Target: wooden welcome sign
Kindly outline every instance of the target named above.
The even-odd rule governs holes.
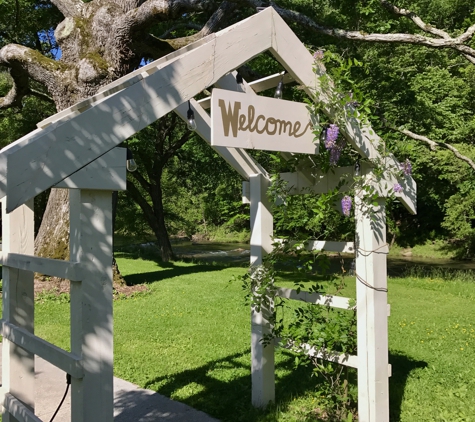
[[[313,124],[310,113],[306,104],[219,89],[213,89],[211,99],[211,145],[228,147],[311,154],[318,154],[318,143],[314,143]]]

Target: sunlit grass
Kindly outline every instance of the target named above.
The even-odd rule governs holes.
[[[277,404],[265,413],[251,408],[250,353],[250,331],[249,310],[243,303],[243,293],[239,282],[228,283],[234,275],[244,274],[245,268],[210,266],[182,263],[160,265],[155,262],[138,259],[118,258],[119,267],[130,283],[148,283],[150,293],[114,302],[115,338],[115,375],[190,405],[224,421],[311,421],[312,410],[319,405],[313,394],[314,382],[305,368],[294,370],[292,358],[284,352],[276,352]],[[392,307],[389,322],[390,360],[393,374],[390,380],[391,421],[413,422],[418,421],[471,421],[475,412],[475,317],[475,284],[469,275],[457,277],[435,272],[427,275],[415,272],[406,278],[389,278],[389,301]],[[36,304],[36,334],[66,349],[69,345],[69,304],[59,300],[44,300]],[[355,297],[355,281],[348,278],[348,287],[340,294]]]

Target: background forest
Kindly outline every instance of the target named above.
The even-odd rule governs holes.
[[[393,4],[378,0],[354,1],[279,1],[272,4],[312,52],[320,49],[344,60],[356,59],[357,65],[342,69],[341,61],[327,61],[327,68],[340,85],[361,93],[371,108],[371,124],[401,162],[409,158],[413,167],[413,176],[418,185],[418,215],[410,216],[397,201],[388,206],[388,228],[391,241],[403,247],[440,241],[460,258],[471,258],[475,253],[475,127],[475,44],[472,30],[460,43],[450,42],[475,25],[475,6],[471,0],[434,0],[398,1]],[[207,145],[175,116],[169,115],[127,140],[138,165],[138,171],[128,174],[128,191],[119,194],[116,227],[117,233],[137,239],[156,237],[166,261],[174,256],[167,244],[169,235],[199,235],[211,239],[246,240],[249,230],[249,208],[241,203],[241,178]],[[137,67],[211,32],[221,29],[256,12],[255,6],[267,6],[265,2],[166,2],[174,12],[166,11],[155,19],[151,19],[143,29],[152,48],[144,48],[133,39],[129,44],[132,58],[116,73],[107,70],[107,76],[88,85],[89,90],[71,89],[69,104],[21,60],[14,56],[13,45],[24,46],[37,53],[32,56],[40,65],[45,58],[53,62],[67,61],[55,28],[63,22],[67,2],[39,0],[0,0],[0,97],[0,142],[2,147],[33,130],[37,122],[93,93],[103,85]],[[323,223],[308,197],[296,196],[290,199],[285,208],[276,212],[276,227],[279,234],[310,235],[334,240],[351,239],[352,221],[334,215]],[[240,70],[248,82],[283,70],[269,55],[261,55]],[[254,151],[253,156],[270,172],[281,171],[283,164],[277,155]],[[287,85],[284,92],[284,99],[302,101],[302,90],[296,85]],[[36,199],[38,229],[47,203],[47,195],[41,195]],[[101,50],[101,58],[88,53],[81,60],[95,61],[112,60]],[[402,34],[408,37],[378,37],[370,34]],[[149,2],[133,2],[137,8]],[[30,81],[20,83],[25,73]]]

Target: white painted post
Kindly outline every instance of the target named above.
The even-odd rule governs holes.
[[[270,324],[268,318],[269,309],[261,309],[261,313],[251,308],[251,364],[252,386],[252,404],[257,407],[264,407],[271,401],[275,401],[275,379],[274,348],[272,344],[264,347],[261,341],[265,334],[269,333]],[[250,175],[250,204],[251,226],[251,265],[261,265],[263,257],[272,250],[273,220],[270,203],[267,197],[267,192],[270,182],[261,174]]]
[[[13,324],[30,332],[34,333],[34,273],[30,271],[14,269],[3,267],[3,321]],[[4,392],[10,393],[24,404],[32,411],[34,411],[34,354],[30,353],[3,337],[2,385]],[[6,200],[2,199],[2,227],[3,233],[2,244],[3,254],[16,253],[34,255],[34,223],[33,200],[29,200],[26,204],[21,206],[9,214],[6,213]],[[17,419],[3,409],[3,422],[17,422]]]
[[[385,204],[385,198],[378,199],[378,206],[366,204],[361,198],[355,196],[356,236],[357,314],[358,380],[358,413],[360,422],[389,422],[389,396],[388,333],[387,319],[388,315],[387,296],[387,258]]]
[[[82,379],[72,379],[71,392],[71,422],[113,422],[113,339],[112,244],[112,192],[96,190],[70,190],[70,251],[71,261],[80,262],[85,266],[82,282],[71,282],[71,352],[82,357],[85,375]]]

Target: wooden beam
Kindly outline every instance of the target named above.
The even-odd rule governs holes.
[[[3,290],[2,294],[3,308],[2,316],[5,323],[12,324],[30,333],[34,333],[34,275],[32,271],[3,267]],[[4,337],[2,344],[3,349],[2,376],[2,386],[5,392],[10,393],[25,405],[30,411],[34,411],[35,380],[34,361],[34,354],[26,350]],[[2,199],[2,247],[4,256],[10,253],[26,254],[33,255],[34,251],[34,223],[33,200],[31,199],[11,213],[5,213],[6,201]],[[17,418],[7,412],[3,414],[3,422],[18,422]]]
[[[9,212],[36,195],[54,185],[79,169],[85,166],[135,133],[174,109],[217,81],[221,76],[233,70],[270,47],[272,22],[270,9],[255,15],[215,34],[207,42],[168,64],[159,71],[113,95],[106,98],[74,118],[63,123],[52,123],[53,128],[44,134],[40,131],[32,135],[26,135],[0,154],[6,155],[6,168],[0,168],[0,172],[9,176],[5,186],[0,178],[0,190],[1,196],[7,195],[7,208]]]
[[[356,247],[357,333],[357,341],[359,361],[358,372],[358,412],[360,420],[368,422],[389,422],[388,340],[387,273],[386,213],[384,198],[379,199],[377,206],[369,205],[356,195],[355,199]]]
[[[2,322],[2,336],[27,351],[42,358],[58,368],[76,378],[82,378],[84,374],[81,362],[81,358],[71,353],[69,353],[23,329],[7,322]]]
[[[82,266],[80,263],[44,258],[36,256],[11,253],[7,253],[3,255],[2,264],[6,267],[41,273],[46,275],[53,276],[75,281],[79,281],[83,278],[81,272]]]
[[[6,392],[3,397],[3,406],[11,416],[15,418],[16,421],[21,422],[44,422],[37,417],[34,413],[12,394]]]
[[[261,340],[271,332],[270,317],[273,311],[271,303],[270,307],[262,306],[259,313],[255,308],[251,308],[251,369],[252,391],[252,404],[257,407],[264,407],[275,400],[275,375],[274,348],[273,344],[264,345]],[[271,182],[261,174],[257,174],[250,177],[251,248],[250,252],[251,266],[257,266],[262,265],[264,256],[272,251],[273,219],[270,203],[266,193]]]
[[[276,292],[277,296],[288,299],[301,301],[318,305],[321,305],[348,310],[355,308],[349,305],[352,299],[347,298],[338,296],[326,295],[322,295],[318,293],[312,293],[304,291],[297,292],[297,290],[281,287],[279,287]]]
[[[292,76],[288,73],[282,74],[283,72],[275,74],[247,83],[256,93],[260,92],[276,87],[281,80],[285,84],[291,83],[295,81]]]
[[[345,366],[352,367],[358,369],[358,356],[346,354],[338,352],[325,349],[319,349],[309,344],[305,343],[296,344],[295,342],[291,342],[282,346],[287,349],[292,349],[298,351],[302,351],[306,354],[312,357],[316,357],[324,360],[333,362]],[[281,342],[281,339],[276,339],[280,342]]]
[[[284,84],[294,82],[292,76],[286,73],[282,76],[282,72],[251,82],[247,83],[247,86],[251,88],[256,93],[269,89],[276,87],[282,78]],[[205,109],[211,108],[211,97],[208,97],[198,100],[199,105]],[[218,81],[216,85],[221,87],[223,89],[228,89],[240,92],[247,92],[244,90],[239,90],[228,87]],[[238,72],[232,72],[233,77],[235,80],[235,74]],[[246,84],[245,80],[243,84]],[[249,90],[246,91],[249,92]]]
[[[101,190],[122,191],[126,190],[127,179],[126,160],[126,148],[114,148],[54,186],[57,188],[80,189]]]
[[[311,240],[306,243],[305,249],[309,251],[320,251],[322,250],[330,252],[338,252],[343,253],[354,254],[355,252],[354,246],[354,242],[347,242],[325,241]],[[284,243],[284,239],[274,239],[274,242]],[[297,243],[296,241],[292,243]]]
[[[111,191],[91,190],[70,190],[70,251],[71,259],[84,265],[84,277],[81,283],[71,282],[70,292],[71,304],[71,351],[74,355],[81,356],[84,370],[84,378],[72,378],[71,391],[71,422],[113,422],[113,287],[112,264],[112,195]]]
[[[215,151],[246,180],[248,180],[252,174],[263,174],[268,177],[267,171],[248,154],[245,150],[237,148],[215,147]],[[196,133],[209,144],[211,144],[211,118],[198,104],[196,100],[190,100],[191,106],[194,112],[195,120],[197,126]],[[188,103],[183,103],[174,110],[186,123],[187,120]]]

